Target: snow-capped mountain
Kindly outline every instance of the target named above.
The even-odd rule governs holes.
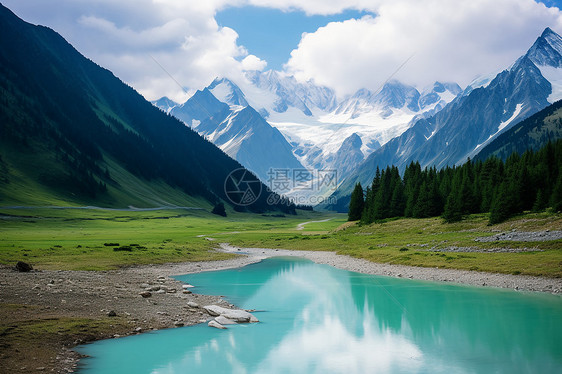
[[[552,91],[547,99],[551,104],[558,100],[562,99],[562,37],[547,27],[542,34],[528,51],[526,55],[538,68],[545,79],[549,81],[552,87]]]
[[[246,99],[244,94],[239,87],[229,80],[225,78],[220,79],[216,78],[207,88],[220,102],[226,103],[232,106],[240,106],[245,107],[249,105]]]
[[[334,91],[326,87],[318,86],[310,82],[304,83],[300,83],[292,76],[287,76],[277,71],[271,70],[263,73],[256,71],[246,73],[249,82],[257,88],[275,94],[274,102],[267,107],[269,114],[267,117],[273,113],[285,113],[291,108],[295,108],[299,110],[307,116],[313,116],[312,110],[317,109],[325,111],[330,111],[336,104],[336,97]]]
[[[233,84],[244,93],[244,99],[262,115],[270,124],[279,129],[292,146],[294,154],[305,167],[317,170],[338,168],[350,162],[350,158],[344,155],[340,150],[346,139],[358,137],[361,141],[360,154],[356,154],[352,159],[359,163],[372,152],[391,139],[401,134],[413,124],[413,120],[431,115],[440,110],[462,90],[456,83],[437,83],[420,93],[416,88],[394,81],[386,83],[379,92],[360,90],[353,95],[339,100],[333,90],[316,85],[312,82],[298,82],[295,78],[275,71],[259,72],[248,72],[246,79],[235,84],[230,81],[210,85],[218,88],[219,96],[226,97],[223,101],[233,105],[238,104],[222,92],[234,91]],[[339,178],[346,176],[353,168],[345,167],[340,172]]]
[[[338,101],[334,91],[311,82],[301,83],[294,78],[275,71],[247,73],[246,79],[237,82],[224,78],[217,78],[206,88],[198,92],[185,103],[168,109],[169,113],[179,118],[265,180],[267,162],[271,168],[305,168],[309,170],[337,170],[339,180],[346,177],[370,154],[391,139],[401,134],[411,126],[415,120],[429,116],[440,110],[462,90],[454,83],[437,83],[421,92],[413,87],[394,81],[386,83],[379,92],[360,90],[355,94]],[[265,126],[272,126],[281,132],[277,135],[265,135]],[[260,153],[264,150],[256,145],[259,140],[267,143],[270,152]],[[252,108],[251,122],[243,108]],[[277,158],[273,150],[283,155]],[[241,120],[250,121],[242,125]],[[161,98],[164,105],[169,103]]]
[[[202,121],[195,129],[200,134],[213,143],[254,173],[266,184],[270,182],[272,170],[286,170],[305,169],[292,153],[292,148],[279,131],[270,125],[250,106],[244,107],[240,106],[233,109],[222,119],[218,116],[212,117]],[[288,190],[279,192],[289,192]]]
[[[270,169],[304,169],[292,152],[292,148],[280,132],[265,121],[261,115],[245,102],[244,95],[236,85],[225,79],[217,79],[208,87],[197,92],[183,104],[177,104],[168,111],[221,149],[231,157],[253,172],[263,181],[267,183]],[[232,106],[220,101],[217,96],[223,100],[233,102]],[[155,103],[169,104],[165,101],[159,100]]]
[[[198,91],[189,99],[184,103],[176,106],[169,110],[169,113],[182,121],[189,126],[196,129],[201,122],[206,119],[218,117],[221,121],[230,111],[230,107],[226,104],[220,101],[206,88],[205,89]]]
[[[492,79],[483,79],[470,85],[465,91],[439,112],[427,118],[420,119],[400,136],[393,139],[371,154],[357,170],[354,178],[350,178],[341,186],[338,196],[342,197],[350,193],[356,182],[369,183],[373,177],[377,166],[382,168],[388,165],[395,165],[402,169],[412,161],[419,161],[422,167],[431,166],[440,167],[462,163],[476,154],[501,133],[523,119],[537,112],[562,96],[562,92],[557,85],[561,82],[562,38],[551,30],[547,28],[528,51],[509,68],[499,73]],[[345,204],[345,198],[341,198],[338,205]]]
[[[172,109],[178,105],[178,103],[177,103],[165,96],[157,100],[150,102],[154,105],[159,108],[166,113],[169,113]]]

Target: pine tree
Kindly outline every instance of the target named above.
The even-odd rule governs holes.
[[[448,197],[444,208],[443,219],[448,223],[459,222],[462,218],[462,206],[458,197],[454,192],[451,192]]]
[[[463,214],[469,214],[477,212],[480,206],[480,205],[476,200],[474,190],[474,175],[471,161],[469,159],[466,164],[463,165],[462,170],[462,181],[460,185],[459,198],[461,206],[461,210]]]
[[[518,199],[519,197],[516,192],[516,186],[513,180],[504,180],[500,185],[495,193],[490,212],[489,224],[494,224],[502,222],[519,212],[519,203]]]
[[[404,216],[405,203],[406,203],[404,191],[404,186],[401,180],[398,180],[395,184],[392,194],[390,205],[390,216],[395,217]]]
[[[424,218],[429,217],[430,203],[430,198],[426,181],[424,181],[421,186],[419,192],[417,200],[413,208],[412,213],[413,218]]]
[[[537,193],[535,201],[533,205],[532,210],[534,212],[539,212],[543,210],[547,207],[548,203],[548,200],[543,191],[543,189],[539,189]]]
[[[421,185],[421,167],[419,163],[412,162],[406,170],[404,174],[404,183],[405,187],[406,203],[404,215],[407,217],[413,217],[413,210],[416,203]]]
[[[361,217],[361,224],[369,224],[373,222],[372,218],[371,220],[372,215],[372,211],[373,199],[372,189],[368,186],[365,194],[365,198],[363,211]]]
[[[550,200],[550,204],[552,208],[555,212],[558,212],[562,211],[562,172],[561,174],[560,172],[558,177],[557,182],[554,187],[553,190]]]
[[[211,212],[213,214],[219,215],[224,217],[228,216],[227,215],[224,204],[223,202],[218,202],[214,207]]]
[[[363,212],[364,206],[364,201],[363,190],[360,183],[357,183],[352,193],[349,207],[348,216],[348,221],[353,221],[360,220]]]

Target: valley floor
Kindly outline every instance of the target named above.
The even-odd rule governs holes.
[[[303,251],[257,248],[239,248],[221,242],[219,251],[241,254],[229,260],[195,262],[141,266],[109,271],[54,271],[48,270],[19,273],[7,267],[0,268],[0,285],[2,292],[0,299],[0,344],[4,351],[0,356],[0,365],[9,372],[49,371],[64,373],[75,371],[80,356],[70,349],[75,346],[90,341],[129,335],[155,329],[170,328],[204,322],[210,317],[202,310],[189,302],[202,306],[212,304],[230,305],[220,297],[185,293],[180,282],[170,277],[174,275],[239,267],[273,256],[294,256],[307,258],[315,262],[362,273],[434,281],[438,281],[546,292],[558,294],[562,292],[562,279],[519,275],[491,273],[451,269],[426,268],[398,265],[381,264],[325,251]],[[152,288],[151,297],[145,298],[140,293]]]
[[[438,281],[546,292],[557,294],[562,293],[562,238],[562,216],[550,214],[523,215],[501,225],[486,226],[486,217],[475,216],[455,225],[444,224],[439,218],[421,220],[403,219],[365,226],[346,222],[345,216],[323,213],[302,213],[295,217],[284,217],[229,214],[229,218],[220,218],[202,211],[156,211],[130,212],[35,209],[2,209],[0,246],[0,367],[10,372],[48,371],[62,373],[73,371],[80,357],[70,349],[75,346],[90,341],[138,333],[150,330],[195,324],[207,319],[208,315],[195,305],[220,304],[227,307],[229,303],[218,297],[185,293],[181,283],[169,277],[174,275],[244,266],[272,256],[300,256],[316,262],[363,273],[432,281]],[[11,266],[19,259],[32,263],[37,270],[27,273],[15,272]],[[141,293],[148,290],[152,296],[144,298]]]

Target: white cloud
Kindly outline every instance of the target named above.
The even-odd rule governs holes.
[[[305,0],[249,0],[248,3],[252,5],[280,9],[285,11],[300,10],[309,15],[331,15],[340,13],[344,10],[352,9],[359,10],[373,10],[380,1],[378,0]]]
[[[241,61],[243,70],[247,71],[251,71],[255,70],[260,71],[264,70],[267,64],[267,62],[253,55],[248,55]]]
[[[150,100],[166,95],[178,101],[184,100],[186,95],[175,81],[191,90],[205,87],[217,76],[240,76],[245,69],[265,67],[265,62],[254,56],[248,56],[248,51],[237,43],[238,34],[229,27],[219,27],[214,18],[216,10],[226,5],[226,1],[162,0],[123,0],[119,1],[101,0],[57,0],[57,12],[52,12],[54,4],[40,0],[7,0],[6,5],[28,21],[49,26],[61,34],[83,54],[110,70]]]
[[[3,0],[4,4],[28,21],[50,26],[60,33],[82,53],[113,72],[150,100],[165,95],[180,101],[186,96],[170,76],[191,90],[202,88],[218,76],[239,77],[245,70],[266,68],[266,61],[252,55],[238,43],[236,31],[226,27],[220,27],[214,18],[217,11],[226,7],[251,5],[275,8],[286,11],[298,10],[311,14],[336,14],[347,9],[366,10],[375,15],[326,25],[313,33],[306,34],[291,55],[286,68],[301,79],[313,79],[318,83],[333,87],[340,93],[350,93],[361,87],[376,89],[408,56],[415,55],[396,77],[410,83],[422,86],[437,79],[457,81],[464,85],[478,73],[485,73],[508,65],[527,49],[544,27],[551,26],[556,32],[562,32],[560,11],[540,5],[531,0],[227,0],[52,0]]]
[[[525,52],[546,26],[551,26],[555,31],[562,32],[562,16],[558,9],[548,8],[531,0],[388,0],[379,2],[375,9],[377,16],[329,24],[313,33],[304,35],[298,47],[292,53],[286,69],[302,80],[314,79],[318,83],[333,87],[341,94],[351,93],[362,87],[376,89],[405,61],[413,55],[412,59],[399,71],[395,78],[419,86],[425,86],[437,80],[455,81],[463,85],[467,84],[477,75],[504,68]]]

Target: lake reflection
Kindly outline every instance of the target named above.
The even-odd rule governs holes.
[[[274,258],[240,269],[185,275],[177,278],[198,286],[195,292],[228,296],[228,300],[243,308],[262,310],[254,314],[262,321],[257,324],[232,326],[227,330],[215,330],[204,325],[167,330],[84,346],[80,351],[95,357],[83,361],[82,373],[386,373],[556,373],[562,365],[562,299],[557,296],[370,276],[344,271],[294,258]]]

